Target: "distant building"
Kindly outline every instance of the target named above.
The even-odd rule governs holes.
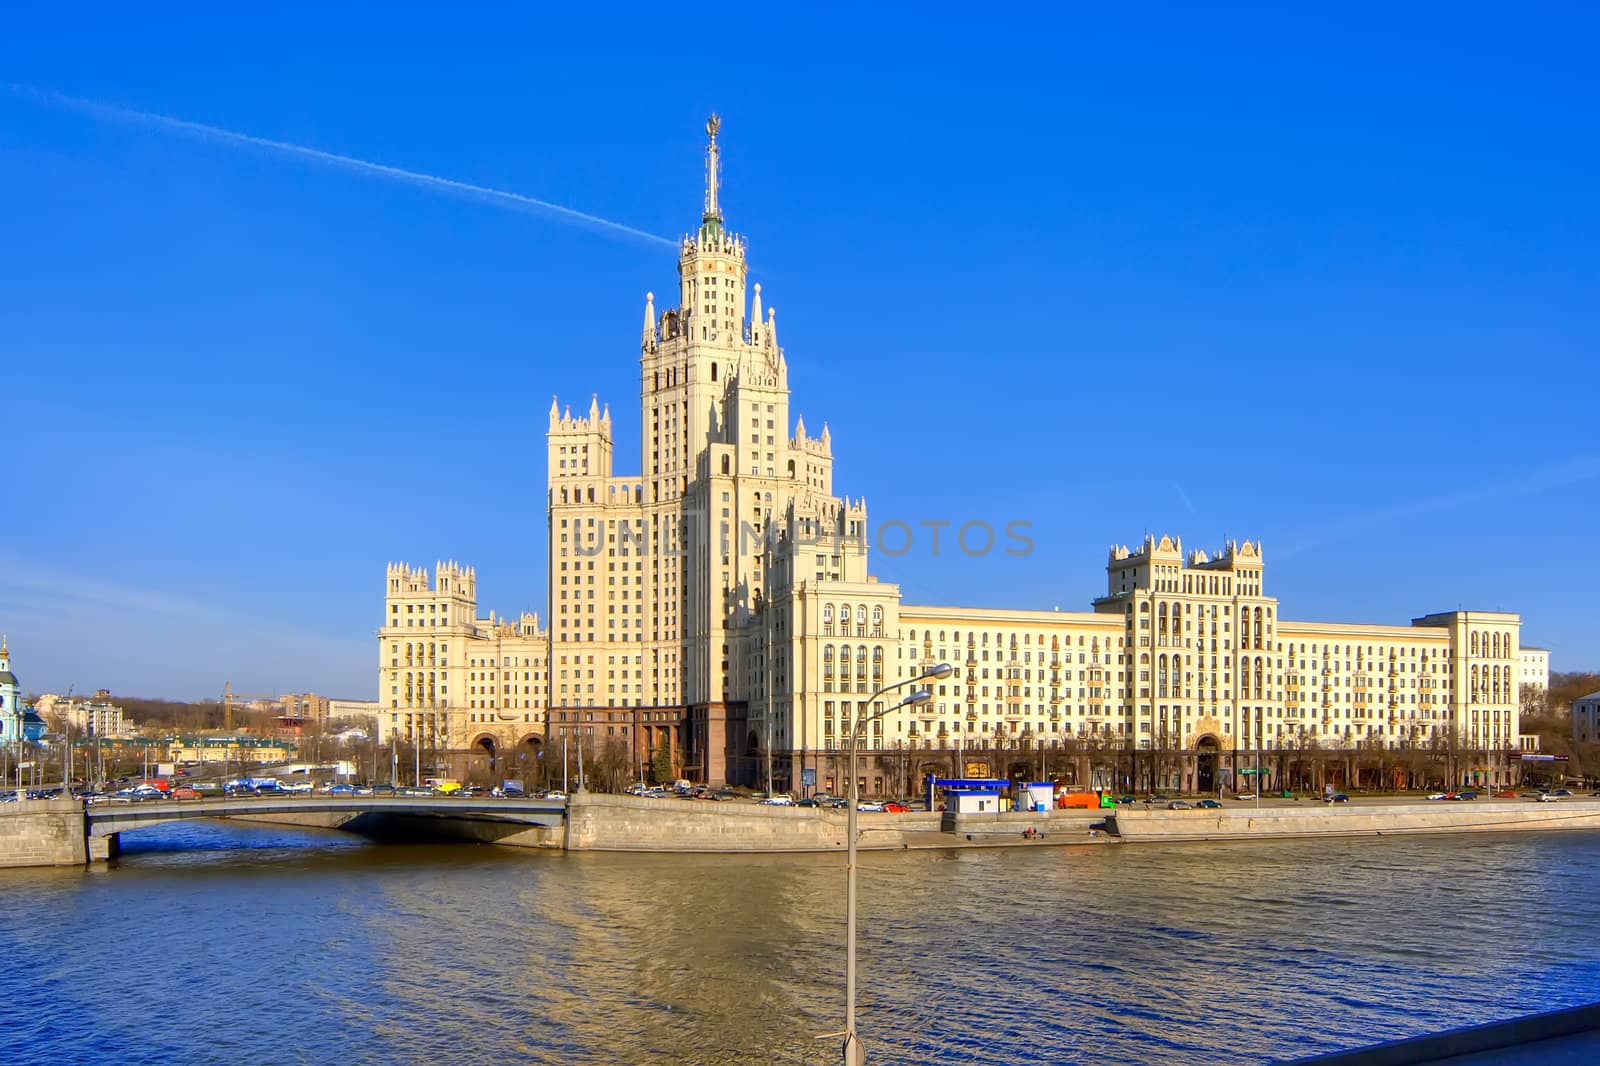
[[[254,765],[272,764],[287,761],[295,752],[294,747],[276,739],[249,735],[224,735],[220,736],[197,736],[173,738],[169,743],[168,754],[170,761],[182,764],[215,764],[238,763]]]
[[[1549,691],[1550,653],[1548,649],[1523,646],[1519,648],[1520,658],[1519,685],[1523,693]]]
[[[87,736],[111,737],[124,735],[128,730],[124,709],[111,703],[109,690],[99,690],[94,698],[71,698],[55,694],[40,695],[35,702],[35,710],[45,718],[59,717],[72,733]]]
[[[375,720],[380,708],[378,701],[369,701],[329,699],[327,713],[330,721]]]
[[[278,698],[281,705],[280,719],[297,720],[305,725],[325,725],[330,715],[330,702],[329,698],[312,693],[284,694]]]
[[[1576,699],[1572,702],[1572,733],[1574,740],[1580,743],[1600,741],[1600,691],[1597,691]]]

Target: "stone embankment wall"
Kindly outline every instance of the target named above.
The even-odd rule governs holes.
[[[0,810],[0,867],[82,865],[88,861],[84,813],[81,803],[70,799],[21,801],[6,804]]]
[[[1289,838],[1370,836],[1476,832],[1516,832],[1600,829],[1600,802],[1566,800],[1547,804],[1521,799],[1386,805],[1348,805],[1262,808],[1234,807],[1221,810],[1120,810],[1114,816],[1115,831],[1128,843]]]
[[[567,850],[682,852],[789,852],[842,850],[846,845],[846,812],[808,808],[767,806],[746,802],[712,802],[582,793],[569,799],[566,845]],[[938,831],[938,815],[925,813],[893,814],[859,812],[860,849],[898,849],[908,846],[907,832]]]

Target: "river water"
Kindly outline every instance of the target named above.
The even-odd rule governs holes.
[[[843,857],[574,855],[470,845],[375,845],[331,832],[189,823],[127,833],[123,858],[101,869],[0,871],[1,1063],[836,1063],[843,1018]],[[1600,975],[1600,834],[1573,834],[877,853],[862,856],[860,1025],[873,1063],[1238,1063],[1267,1061],[1588,1001]]]

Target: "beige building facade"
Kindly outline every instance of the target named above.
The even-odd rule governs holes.
[[[516,619],[477,616],[476,571],[453,562],[440,562],[431,576],[426,568],[393,563],[387,567],[384,622],[379,632],[379,696],[375,720],[378,744],[420,750],[421,757],[413,760],[443,775],[496,777],[519,771],[541,758],[544,741],[545,681],[549,644],[535,614],[525,613]]]
[[[1077,613],[906,605],[897,586],[869,573],[866,502],[834,494],[832,433],[812,436],[792,405],[775,313],[750,277],[744,240],[725,227],[720,195],[719,120],[707,123],[706,189],[700,226],[679,245],[676,304],[662,308],[646,292],[639,353],[640,453],[636,474],[616,472],[612,410],[596,395],[578,413],[554,400],[547,415],[549,626],[476,620],[473,572],[445,563],[435,573],[391,566],[380,655],[380,731],[452,751],[576,741],[591,751],[618,746],[641,772],[663,756],[674,774],[704,781],[842,790],[840,756],[855,715],[883,708],[871,694],[946,660],[957,668],[918,709],[872,722],[861,781],[867,793],[909,792],[922,773],[1068,773],[1080,784],[1208,788],[1301,777],[1343,781],[1357,777],[1356,754],[1449,749],[1450,776],[1487,783],[1511,780],[1518,749],[1519,616],[1466,611],[1422,616],[1403,626],[1285,621],[1267,587],[1260,543],[1230,543],[1213,557],[1165,536],[1110,551],[1105,592]],[[1392,773],[1379,754],[1373,779]]]

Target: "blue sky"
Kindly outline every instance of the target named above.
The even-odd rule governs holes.
[[[386,561],[475,563],[484,611],[543,605],[544,422],[552,394],[583,408],[596,391],[618,416],[619,474],[638,470],[637,342],[644,292],[673,292],[673,250],[598,226],[67,104],[51,94],[175,118],[544,200],[670,239],[699,221],[704,115],[723,114],[726,218],[742,234],[789,357],[794,411],[834,432],[837,489],[867,499],[875,520],[1031,522],[1032,554],[976,558],[919,544],[873,568],[915,602],[1081,609],[1101,590],[1107,546],[1166,531],[1211,550],[1228,537],[1264,540],[1268,586],[1290,618],[1394,622],[1457,605],[1523,612],[1525,641],[1553,648],[1555,669],[1600,668],[1595,512],[1600,474],[1594,411],[1600,296],[1594,180],[1600,163],[1595,16],[1583,7],[1437,5],[1314,13],[1248,6],[1049,10],[985,20],[828,13],[773,22],[754,9],[610,9],[593,21],[534,13],[273,8],[272,13],[11,10],[0,43],[0,393],[5,399],[0,618],[25,685],[184,697],[297,689],[369,697]]]

